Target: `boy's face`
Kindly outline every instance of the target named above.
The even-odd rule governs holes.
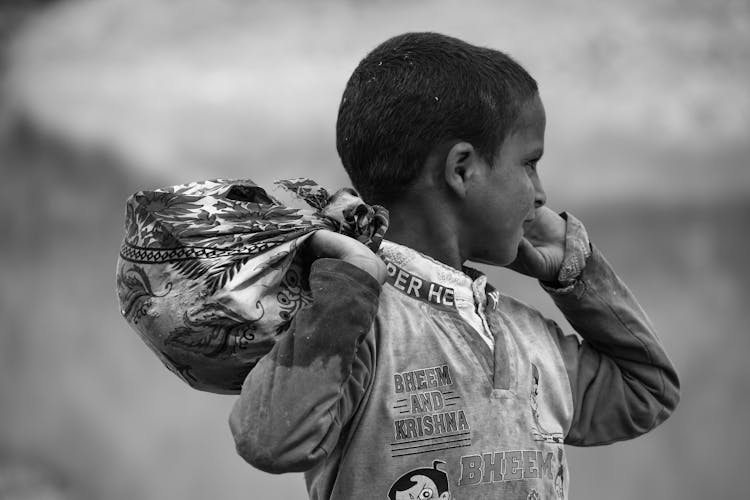
[[[465,246],[468,250],[467,258],[474,261],[503,266],[515,260],[524,229],[524,224],[529,222],[535,217],[535,208],[547,202],[536,169],[536,164],[543,154],[546,120],[544,108],[537,95],[524,106],[513,131],[506,137],[492,165],[477,157],[477,175],[472,179],[470,188],[467,192],[465,220],[468,236]]]

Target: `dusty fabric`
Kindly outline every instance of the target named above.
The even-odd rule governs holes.
[[[300,179],[277,181],[283,195],[291,194],[289,202],[282,203],[250,180],[219,180],[192,183],[136,193],[127,200],[124,238],[117,263],[117,289],[121,312],[127,321],[167,367],[194,388],[219,393],[238,393],[244,378],[260,357],[271,349],[277,336],[287,329],[296,313],[311,300],[308,278],[309,270],[298,251],[300,244],[316,230],[328,229],[352,236],[376,251],[388,226],[388,213],[383,207],[366,205],[352,189],[342,189],[332,195],[311,180]]]
[[[313,306],[300,312],[294,324],[249,374],[229,419],[238,452],[253,466],[273,473],[304,471],[311,500],[367,498],[554,499],[567,499],[570,477],[564,444],[590,446],[633,438],[654,428],[672,413],[679,397],[677,375],[644,312],[595,246],[570,291],[550,288],[550,295],[581,338],[486,283],[482,297],[472,298],[482,273],[465,267],[466,276],[406,247],[386,242],[379,253],[387,265],[387,279],[382,286],[364,271],[338,259],[320,259],[311,266]],[[473,325],[487,322],[495,347],[490,349]],[[569,216],[566,239],[580,238],[582,225]],[[465,301],[485,317],[483,321],[466,321]],[[583,240],[575,248],[588,246]]]

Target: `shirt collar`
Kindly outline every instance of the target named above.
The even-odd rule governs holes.
[[[486,276],[479,271],[465,266],[462,272],[411,248],[388,240],[383,240],[379,253],[385,260],[392,263],[411,274],[418,276],[424,280],[449,288],[453,289],[456,301],[485,302],[484,291],[486,284]]]

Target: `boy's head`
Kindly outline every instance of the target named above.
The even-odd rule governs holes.
[[[422,468],[410,471],[399,478],[392,486],[389,491],[388,496],[389,500],[398,500],[415,498],[422,499],[431,499],[450,500],[451,496],[449,489],[447,473],[437,468],[439,464],[445,464],[441,461],[437,460],[433,462],[433,468]]]
[[[337,125],[337,148],[344,166],[354,185],[366,200],[381,201],[398,198],[401,190],[410,186],[421,174],[427,158],[437,148],[452,141],[464,141],[471,144],[487,163],[492,163],[503,141],[513,129],[524,106],[537,96],[537,83],[519,64],[502,52],[472,45],[457,39],[436,33],[407,33],[389,39],[376,48],[362,60],[349,79],[340,104]]]

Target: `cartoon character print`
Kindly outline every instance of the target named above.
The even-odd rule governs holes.
[[[446,464],[440,460],[434,460],[432,468],[422,468],[411,470],[406,473],[393,483],[388,493],[388,500],[410,500],[417,499],[421,500],[430,499],[449,500],[452,498],[449,488],[449,483],[447,473],[437,468],[439,464]]]
[[[540,418],[539,407],[537,399],[539,395],[539,380],[540,378],[538,368],[532,362],[532,381],[530,395],[530,404],[535,428],[531,431],[534,440],[556,443],[563,443],[563,433],[555,433],[546,431],[540,423]]]

